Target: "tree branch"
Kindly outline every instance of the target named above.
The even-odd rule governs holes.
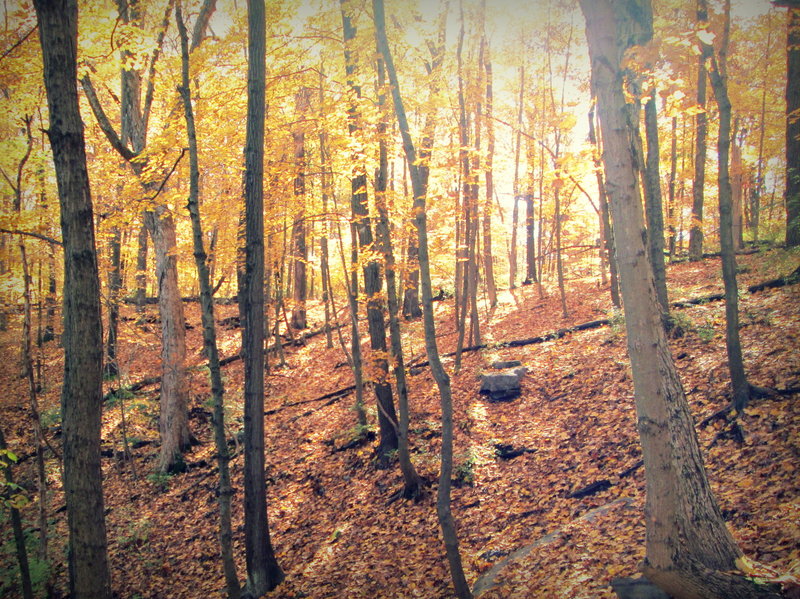
[[[93,85],[88,75],[84,75],[80,80],[82,86],[98,124],[115,151],[117,151],[126,161],[131,162],[139,155],[123,144],[119,136],[114,129],[100,103]]]

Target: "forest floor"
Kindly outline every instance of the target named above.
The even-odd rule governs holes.
[[[622,319],[615,317],[610,325],[523,347],[479,350],[465,354],[460,372],[453,376],[456,483],[452,498],[466,576],[485,598],[526,597],[611,598],[610,578],[634,575],[644,555],[644,474],[636,430],[633,394]],[[384,471],[374,468],[374,442],[340,451],[357,433],[352,393],[325,401],[316,399],[352,384],[352,375],[336,339],[331,350],[322,334],[299,346],[286,347],[287,366],[273,369],[267,378],[266,439],[270,535],[287,578],[269,597],[411,597],[434,598],[453,596],[434,506],[440,443],[440,415],[438,391],[428,368],[409,378],[413,464],[429,483],[420,501],[390,500],[403,482],[396,464]],[[216,473],[205,370],[192,370],[190,428],[199,442],[186,454],[186,474],[156,476],[158,385],[105,404],[103,432],[106,517],[114,589],[120,598],[222,598],[224,584],[217,540]],[[722,419],[697,428],[711,483],[733,535],[750,558],[780,571],[800,575],[800,402],[796,393],[757,401],[738,419],[738,432]],[[771,250],[739,257],[741,334],[748,376],[753,384],[781,389],[800,386],[800,285],[747,293],[746,286],[790,273],[800,261],[800,253]],[[535,285],[502,291],[495,312],[481,311],[481,336],[488,344],[527,338],[611,315],[609,292],[590,280],[567,282],[569,317],[563,319],[556,288],[541,298]],[[687,333],[669,342],[697,423],[728,404],[723,302],[714,301],[676,311]],[[0,335],[1,418],[11,448],[24,458],[14,473],[34,501],[23,510],[33,540],[36,509],[31,427],[25,381],[19,378],[18,329]],[[157,309],[150,305],[151,322],[138,328],[131,307],[123,310],[120,359],[124,385],[159,374]],[[678,263],[667,268],[671,300],[688,299],[722,291],[718,258],[697,263]],[[48,460],[50,543],[56,589],[65,592],[65,514],[56,459]],[[479,394],[479,375],[497,360],[519,360],[528,368],[518,399],[494,404]],[[48,439],[58,445],[58,404],[64,354],[51,342],[41,352],[43,391],[40,398]],[[228,424],[231,438],[242,428],[243,368],[239,360],[224,367]],[[240,578],[244,577],[241,447],[231,464],[235,493],[233,508],[234,542]],[[10,525],[2,514],[0,562],[0,597],[17,596]],[[452,299],[435,305],[440,351],[453,351],[456,343]],[[187,303],[189,364],[202,365],[200,316],[197,303]],[[421,322],[404,324],[406,361],[425,361]],[[240,329],[219,326],[221,356],[237,354]],[[123,410],[134,459],[121,461]],[[512,459],[498,458],[496,444],[532,450]],[[605,479],[604,490],[576,499],[569,494]],[[217,320],[236,315],[236,306],[217,306]],[[364,393],[371,420],[375,421],[374,394]],[[317,310],[311,312],[311,330],[322,326]]]

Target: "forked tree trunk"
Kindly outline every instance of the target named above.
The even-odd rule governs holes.
[[[264,0],[249,0],[248,5],[248,47],[247,114],[244,184],[245,212],[245,269],[241,280],[240,299],[243,318],[242,345],[245,378],[244,387],[244,504],[246,569],[247,573],[246,592],[253,597],[260,597],[277,586],[285,578],[273,551],[269,532],[266,495],[264,439],[264,204],[263,198],[264,168],[266,47],[266,13]]]
[[[70,595],[76,599],[111,599],[111,580],[108,559],[100,458],[100,441],[102,406],[102,371],[103,349],[99,278],[95,248],[94,226],[83,129],[77,93],[77,30],[78,9],[76,0],[36,0],[34,4],[38,20],[50,121],[47,133],[51,144],[60,200],[62,237],[64,249],[63,325],[64,373],[61,400],[63,443],[63,481],[69,535],[68,556]]]
[[[442,412],[442,432],[441,465],[437,498],[437,511],[455,592],[459,599],[471,599],[472,595],[463,570],[455,524],[451,508],[450,495],[452,471],[453,431],[452,397],[449,377],[441,362],[437,345],[433,308],[427,235],[426,197],[423,182],[419,172],[416,152],[410,134],[396,72],[386,36],[383,0],[372,0],[376,23],[381,24],[376,28],[379,42],[386,63],[397,119],[410,172],[415,203],[415,222],[417,227],[420,257],[420,285],[422,293],[426,351],[433,375],[439,389]]]
[[[623,76],[621,62],[629,46],[646,43],[652,36],[652,11],[649,0],[580,0],[585,19],[592,69],[603,136],[607,186],[614,218],[629,352],[634,382],[638,426],[645,465],[646,483],[646,543],[645,575],[672,596],[684,598],[732,598],[766,596],[754,583],[730,573],[741,553],[727,528],[709,485],[688,404],[666,340],[649,260],[645,259],[644,224],[635,161],[630,142],[632,132],[626,118],[626,97],[622,87]]]
[[[228,449],[224,423],[224,390],[216,336],[212,291],[207,254],[204,247],[202,226],[199,209],[200,201],[200,177],[198,151],[193,108],[191,98],[189,76],[189,43],[179,2],[176,7],[176,20],[180,36],[182,64],[182,85],[178,88],[183,100],[190,159],[190,185],[188,208],[192,225],[194,257],[199,280],[204,349],[208,358],[213,408],[212,417],[219,475],[218,501],[220,512],[220,524],[219,539],[228,599],[240,599],[240,588],[233,555],[232,543],[231,500],[233,493],[231,486]]]

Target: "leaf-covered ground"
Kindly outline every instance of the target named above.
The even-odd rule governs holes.
[[[458,486],[453,490],[453,504],[468,581],[482,588],[481,597],[611,597],[610,578],[634,574],[644,554],[643,475],[634,419],[633,392],[625,346],[624,322],[613,317],[611,326],[570,334],[547,343],[466,353],[460,372],[452,377],[456,430],[455,453]],[[272,540],[287,578],[270,597],[447,597],[452,595],[434,507],[440,440],[438,392],[427,368],[410,378],[412,459],[429,484],[420,502],[390,501],[402,484],[398,468],[374,469],[374,443],[339,451],[356,433],[352,396],[317,399],[352,384],[352,375],[334,336],[334,348],[327,349],[324,335],[316,335],[302,347],[286,347],[287,366],[273,368],[267,380],[266,406],[268,497]],[[157,384],[125,399],[106,402],[103,431],[106,514],[114,587],[121,598],[220,598],[224,586],[217,542],[216,470],[209,416],[207,374],[199,368],[191,373],[191,429],[199,442],[186,456],[189,472],[171,477],[153,476],[157,444]],[[743,440],[721,419],[698,430],[712,484],[732,532],[748,556],[781,572],[800,571],[800,493],[797,470],[800,460],[800,410],[796,394],[757,401],[739,420]],[[800,386],[800,285],[740,295],[741,335],[750,382],[780,389]],[[610,315],[609,293],[590,281],[568,281],[569,318],[563,320],[556,289],[541,297],[535,285],[502,292],[495,313],[481,312],[483,341],[491,343],[527,338]],[[712,302],[677,311],[687,334],[669,342],[697,422],[728,403],[723,303]],[[11,447],[24,458],[14,473],[35,499],[31,425],[27,419],[27,394],[17,361],[18,330],[2,335],[0,415]],[[158,323],[137,328],[131,309],[125,307],[120,358],[125,384],[158,374]],[[241,427],[242,364],[238,360],[225,367],[229,432],[237,457],[233,460],[235,553],[243,577],[242,453],[235,439]],[[507,403],[490,403],[480,396],[478,375],[497,359],[518,359],[528,368],[519,398]],[[669,266],[670,296],[675,301],[721,291],[719,259]],[[55,585],[65,591],[65,520],[57,462],[51,458],[48,468],[51,489],[48,510]],[[51,443],[58,444],[57,407],[63,355],[52,342],[41,353],[42,405]],[[739,257],[741,287],[789,273],[797,266],[798,255],[775,250]],[[3,519],[0,559],[0,595],[15,597],[10,526]],[[436,303],[440,350],[452,351],[456,344],[451,301]],[[196,304],[187,304],[189,363],[202,365],[199,313]],[[408,362],[425,360],[420,323],[405,324],[405,349]],[[238,352],[240,330],[220,326],[221,352],[225,357]],[[496,456],[496,443],[532,450],[507,461]],[[121,461],[123,410],[134,460]],[[605,479],[610,487],[579,499],[568,494]],[[235,306],[217,306],[217,320],[236,314]],[[35,522],[34,502],[23,511],[28,523]],[[366,393],[371,418],[375,420],[374,395]],[[311,313],[312,329],[322,324],[316,310]]]

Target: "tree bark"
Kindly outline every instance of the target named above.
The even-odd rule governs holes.
[[[585,17],[592,71],[604,141],[608,191],[614,218],[629,352],[634,382],[638,425],[646,472],[647,555],[644,564],[644,574],[668,593],[678,597],[709,598],[762,596],[762,590],[749,580],[728,573],[736,568],[735,561],[742,555],[726,526],[708,482],[688,405],[664,333],[651,269],[646,254],[643,217],[635,163],[634,133],[627,121],[621,64],[624,53],[632,46],[646,43],[652,36],[652,11],[649,0],[581,0],[581,7]]]
[[[426,197],[424,184],[419,171],[416,152],[410,134],[396,72],[383,27],[380,41],[392,92],[393,101],[411,177],[415,204],[415,222],[417,227],[420,256],[420,284],[422,296],[426,351],[433,375],[439,389],[442,412],[442,438],[441,463],[437,501],[437,511],[455,592],[460,599],[471,599],[472,595],[465,577],[460,555],[456,530],[450,503],[452,468],[453,423],[452,418],[452,397],[449,377],[441,362],[436,341],[435,323],[433,316],[432,295],[427,237]],[[373,9],[377,20],[384,22],[383,0],[373,0]]]
[[[715,56],[713,48],[707,44],[703,44],[705,53],[711,57],[712,68],[708,71],[719,112],[718,169],[721,261],[724,286],[726,325],[726,346],[732,390],[732,403],[738,411],[743,410],[749,401],[751,389],[745,374],[739,330],[738,287],[736,276],[736,265],[733,230],[732,192],[729,171],[729,163],[731,139],[731,104],[729,99],[725,70]],[[730,20],[730,0],[726,0],[726,19]],[[698,0],[700,6],[707,12],[706,0]]]
[[[291,321],[293,328],[300,330],[307,328],[306,315],[306,302],[308,294],[306,268],[308,257],[305,220],[306,168],[305,133],[302,123],[293,134],[295,167],[294,196],[296,204],[294,218],[292,226],[292,248],[293,276],[292,297],[293,301]],[[309,109],[310,97],[310,88],[303,87],[295,93],[295,108],[296,116],[300,121],[306,115]]]
[[[800,109],[800,7],[790,2],[784,2],[788,9],[787,44],[787,79],[785,95],[786,102],[786,178],[784,195],[786,208],[786,247],[790,248],[800,245],[800,120],[796,117]]]
[[[385,308],[381,294],[382,287],[380,265],[376,259],[369,257],[363,267],[364,284],[367,308],[367,318],[373,365],[372,373],[377,405],[379,430],[378,467],[388,467],[390,454],[398,449],[397,420],[391,386],[388,381],[388,363],[384,316]],[[367,201],[367,177],[363,160],[354,159],[351,180],[351,208],[353,223],[357,236],[358,249],[362,256],[367,255],[373,244],[373,236]],[[360,89],[355,83],[356,61],[349,44],[355,37],[356,31],[345,6],[346,0],[341,0],[345,48],[345,59],[349,85],[354,98],[349,110],[349,135],[354,136],[361,131],[360,115],[355,101],[360,95]]]
[[[19,567],[23,599],[34,599],[28,558],[23,527],[19,509],[12,505],[8,505],[8,509],[14,536],[16,554]],[[8,449],[2,428],[0,428],[0,470],[4,472],[5,484],[14,485],[11,467],[11,462],[13,462],[7,454]],[[8,499],[7,493],[3,493],[2,499]]]
[[[99,276],[95,248],[94,222],[86,160],[85,144],[77,91],[77,32],[78,10],[76,0],[36,0],[34,4],[38,18],[50,122],[47,132],[52,149],[60,201],[62,238],[64,246],[63,328],[64,374],[61,398],[64,467],[63,480],[69,533],[68,558],[71,596],[77,599],[111,599],[111,581],[108,560],[100,459],[100,435],[102,404],[102,372],[103,350]]]
[[[697,104],[701,110],[695,117],[696,127],[695,174],[692,187],[692,220],[690,228],[689,251],[689,259],[693,261],[701,260],[703,251],[703,214],[706,152],[707,148],[707,115],[705,111],[706,103],[706,71],[707,52],[702,51],[699,60],[697,86]],[[697,9],[697,22],[707,22],[707,12],[702,9],[698,0]]]
[[[266,14],[264,0],[249,0],[248,5],[248,43],[247,116],[244,185],[245,211],[245,269],[241,282],[240,298],[243,318],[242,347],[245,374],[244,397],[244,505],[246,566],[247,572],[246,593],[253,597],[260,597],[274,588],[283,580],[284,576],[273,551],[268,525],[266,493],[264,435],[264,213],[263,189],[266,63],[265,58],[266,36]]]
[[[213,407],[212,417],[219,475],[218,501],[220,512],[220,547],[228,599],[240,599],[240,588],[232,549],[231,498],[233,494],[230,477],[228,449],[224,423],[224,388],[216,336],[214,310],[207,254],[204,247],[202,223],[199,210],[200,202],[200,179],[198,149],[193,108],[191,98],[189,75],[189,41],[179,2],[176,7],[176,20],[180,36],[182,64],[182,81],[179,91],[183,100],[190,159],[190,185],[188,208],[192,225],[194,257],[199,280],[204,349],[208,359]]]
[[[660,161],[657,114],[655,91],[653,89],[645,104],[645,132],[647,147],[645,162],[646,204],[646,213],[648,248],[654,276],[657,298],[662,311],[665,324],[668,322],[669,308],[666,279],[666,270],[664,256],[664,234],[663,211],[659,167]]]

